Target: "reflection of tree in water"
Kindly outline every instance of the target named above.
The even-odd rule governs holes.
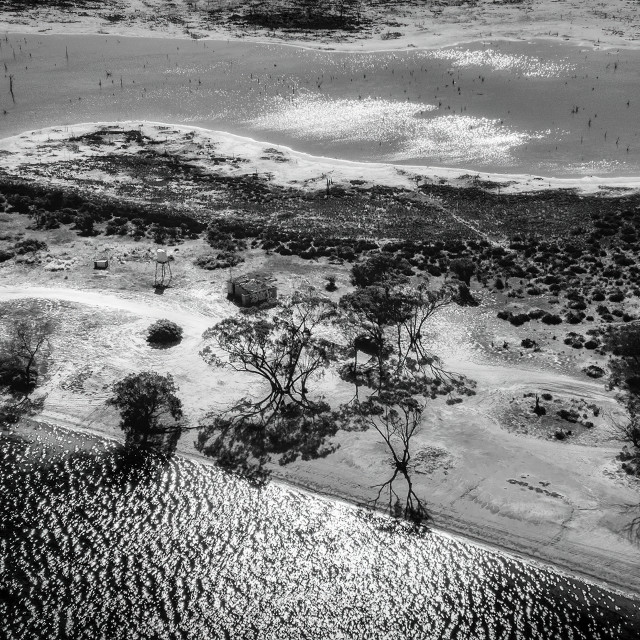
[[[375,506],[384,503],[395,517],[407,519],[417,524],[422,523],[429,518],[427,509],[414,490],[409,466],[411,461],[411,445],[412,439],[419,429],[425,404],[407,393],[399,392],[384,392],[358,405],[363,428],[373,428],[381,437],[391,455],[393,472],[388,480],[377,486],[378,492],[373,502]]]

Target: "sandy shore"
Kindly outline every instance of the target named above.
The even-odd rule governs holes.
[[[123,5],[115,0],[110,0],[92,9],[92,13],[68,7],[63,10],[51,6],[30,8],[6,8],[0,22],[0,31],[17,31],[26,33],[103,34],[146,37],[238,39],[254,42],[278,42],[315,49],[382,51],[416,48],[437,48],[489,38],[523,40],[546,37],[588,46],[615,48],[640,48],[640,26],[636,8],[633,3],[623,0],[613,0],[605,4],[591,0],[541,0],[534,3],[502,3],[491,0],[481,0],[473,5],[462,3],[440,3],[424,6],[401,1],[389,6],[373,6],[363,2],[362,16],[369,24],[360,32],[288,32],[242,27],[229,21],[229,17],[242,10],[242,2],[225,2],[218,19],[212,20],[208,13],[208,3],[179,0],[170,3],[165,0],[134,0]]]
[[[206,158],[198,157],[198,148],[215,147],[216,153],[239,159],[240,167],[215,166],[215,173],[226,175],[269,175],[273,184],[305,190],[318,191],[324,189],[327,177],[331,178],[334,184],[348,185],[354,179],[366,185],[381,185],[417,191],[416,184],[422,181],[438,182],[444,180],[455,186],[473,186],[475,180],[487,180],[500,185],[500,193],[519,193],[553,189],[574,189],[583,193],[597,193],[605,190],[616,196],[616,189],[640,190],[640,177],[587,176],[580,178],[556,178],[523,174],[489,173],[462,169],[391,164],[387,163],[359,162],[314,156],[287,147],[219,131],[147,121],[126,121],[120,122],[79,123],[72,126],[61,126],[29,131],[0,140],[0,166],[8,175],[18,177],[34,177],[57,163],[71,163],[93,158],[128,153],[129,149],[118,149],[81,144],[71,140],[103,129],[136,129],[153,140],[160,141],[166,149],[200,165],[206,171],[213,170]],[[274,148],[282,155],[277,161],[265,155],[265,150]],[[73,183],[81,176],[75,171]]]

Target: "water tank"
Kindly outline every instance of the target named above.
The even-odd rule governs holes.
[[[156,261],[159,263],[167,263],[168,261],[168,256],[165,250],[163,249],[157,249],[156,252]]]

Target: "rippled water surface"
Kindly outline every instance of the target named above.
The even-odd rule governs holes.
[[[79,36],[13,35],[1,41],[0,57],[14,79],[15,104],[4,91],[0,133],[6,135],[49,125],[93,121],[143,119],[197,125],[284,144],[312,154],[367,161],[384,161],[560,176],[603,175],[640,175],[640,75],[640,51],[599,51],[556,42],[483,42],[437,50],[412,50],[401,52],[351,53],[307,51],[292,47],[232,42]]]
[[[639,605],[605,590],[435,533],[413,534],[358,509],[274,485],[259,490],[212,467],[180,458],[166,466],[129,467],[112,444],[100,441],[90,446],[66,430],[46,430],[30,440],[1,436],[0,501],[2,508],[2,534],[0,619],[7,639],[47,638],[458,638],[462,640],[498,638],[612,638],[637,638],[640,627]]]

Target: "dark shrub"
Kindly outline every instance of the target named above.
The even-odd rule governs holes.
[[[567,323],[572,324],[579,324],[585,318],[585,314],[582,312],[569,312],[565,319]]]
[[[337,289],[336,280],[336,276],[334,275],[328,275],[324,278],[327,280],[327,284],[325,285],[325,289],[330,292],[334,291]]]
[[[576,412],[572,410],[560,409],[556,414],[562,419],[572,423],[578,423],[579,416]]]
[[[523,313],[512,315],[509,319],[510,323],[515,326],[520,326],[526,322],[530,321],[529,314]]]
[[[0,263],[4,262],[14,257],[15,253],[13,251],[9,250],[1,249],[0,252]]]
[[[600,378],[605,375],[605,371],[601,368],[594,365],[590,365],[583,370],[589,377],[596,378]]]
[[[528,313],[530,319],[539,319],[543,317],[546,313],[544,310],[540,309],[536,309],[531,311]]]
[[[609,295],[609,300],[612,302],[618,303],[623,301],[624,299],[624,294],[623,292],[618,290]]]
[[[167,319],[160,319],[151,325],[148,329],[147,340],[150,344],[163,345],[175,344],[182,339],[183,330],[179,325]]]
[[[19,254],[33,253],[41,250],[46,251],[48,247],[47,246],[46,242],[38,240],[34,238],[27,238],[20,241],[14,245],[15,252]]]
[[[546,313],[541,319],[542,322],[548,325],[557,325],[562,323],[562,321],[561,317],[555,314]]]

